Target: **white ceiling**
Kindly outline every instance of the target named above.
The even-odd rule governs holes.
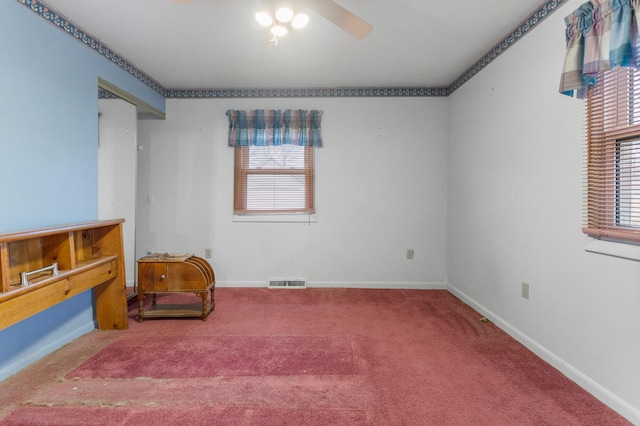
[[[255,23],[253,16],[261,0],[196,0],[180,3],[169,0],[43,0],[50,6],[88,33],[94,36],[120,56],[168,89],[255,89],[373,87],[447,87],[533,12],[547,1],[539,0],[335,0],[341,5],[373,25],[373,30],[365,39],[357,40],[312,11],[308,11],[311,20],[308,26],[281,39],[277,47],[270,46],[268,30]]]

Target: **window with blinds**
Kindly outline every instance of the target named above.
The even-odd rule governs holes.
[[[234,209],[234,214],[293,213],[315,213],[314,190],[314,152],[312,146],[301,146],[289,144],[281,145],[257,146],[235,146]]]
[[[586,189],[585,193],[586,211],[585,225],[583,231],[588,235],[626,241],[640,242],[640,70],[619,67],[599,75],[596,85],[590,88],[587,103]]]

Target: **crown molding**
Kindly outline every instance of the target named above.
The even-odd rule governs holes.
[[[550,0],[541,5],[506,36],[452,82],[448,87],[382,88],[375,87],[296,89],[167,89],[155,80],[131,64],[87,32],[41,0],[16,0],[50,23],[97,52],[166,98],[173,99],[253,98],[342,97],[447,97],[463,85],[528,33],[568,0]]]

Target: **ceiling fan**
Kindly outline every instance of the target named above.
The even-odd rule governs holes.
[[[370,24],[332,0],[299,0],[302,5],[307,7],[348,33],[357,39],[361,39],[367,36],[373,28]],[[175,3],[185,3],[193,0],[171,0]]]
[[[315,12],[342,29],[357,39],[361,39],[368,35],[373,28],[370,24],[338,4],[332,0],[302,0],[302,4]]]

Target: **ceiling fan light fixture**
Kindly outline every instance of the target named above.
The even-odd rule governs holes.
[[[255,17],[256,21],[261,25],[266,26],[270,26],[273,24],[273,20],[270,14],[264,11],[260,11],[256,12]]]
[[[276,19],[280,22],[286,23],[290,21],[291,21],[294,16],[294,14],[293,10],[287,7],[282,7],[277,10],[276,9],[275,15]]]
[[[309,20],[309,16],[303,13],[299,13],[294,17],[293,18],[291,22],[292,27],[296,29],[300,29],[304,27],[308,24]]]
[[[271,27],[271,32],[274,36],[279,37],[285,36],[288,32],[287,28],[281,25],[275,25]]]

